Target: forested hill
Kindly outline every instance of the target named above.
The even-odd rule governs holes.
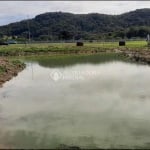
[[[8,25],[2,26],[0,28],[0,35],[1,37],[8,36],[16,36],[19,38],[28,38],[29,34],[29,30],[31,35],[31,39],[38,40],[59,40],[78,39],[83,38],[81,39],[86,39],[91,40],[89,39],[115,38],[122,37],[120,38],[128,37],[126,38],[139,37],[145,37],[150,30],[150,9],[139,9],[134,11],[126,13],[119,15],[110,15],[94,13],[88,14],[75,14],[59,12],[54,12],[46,13],[39,15],[32,19],[28,20],[24,20],[20,22],[12,23]]]

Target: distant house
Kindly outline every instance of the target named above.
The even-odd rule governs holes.
[[[13,40],[9,40],[8,39],[7,44],[17,44],[17,41]]]
[[[148,33],[147,37],[146,41],[147,41],[149,47],[150,43],[150,35]]]
[[[150,41],[150,35],[148,33],[147,37],[147,41]]]

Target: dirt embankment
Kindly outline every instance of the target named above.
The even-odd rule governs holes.
[[[137,62],[141,62],[145,64],[150,64],[150,50],[149,49],[135,50],[127,49],[129,50],[122,50],[122,54],[128,57],[132,60]]]
[[[4,82],[8,81],[15,76],[17,76],[17,74],[25,68],[25,64],[24,64],[19,61],[15,60],[11,61],[3,58],[0,58],[0,87],[2,87],[3,83],[6,83]]]

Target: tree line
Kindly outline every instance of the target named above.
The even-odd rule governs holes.
[[[33,40],[48,40],[46,41],[55,40],[77,40],[81,39],[88,40],[113,39],[120,39],[129,38],[127,39],[136,38],[146,38],[146,36],[150,31],[150,9],[140,9],[131,12],[119,15],[108,15],[95,13],[87,14],[75,14],[59,12],[52,12],[39,15],[32,19],[25,20],[0,27],[0,38],[11,38],[19,40],[27,40],[29,37]]]

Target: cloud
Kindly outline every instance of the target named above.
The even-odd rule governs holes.
[[[27,15],[28,16],[31,18],[39,14],[47,12],[61,11],[65,12],[78,13],[90,13],[94,12],[106,14],[119,14],[133,10],[143,8],[150,8],[150,1],[0,1],[0,25],[7,24],[11,22],[18,21],[23,19],[27,19]]]

